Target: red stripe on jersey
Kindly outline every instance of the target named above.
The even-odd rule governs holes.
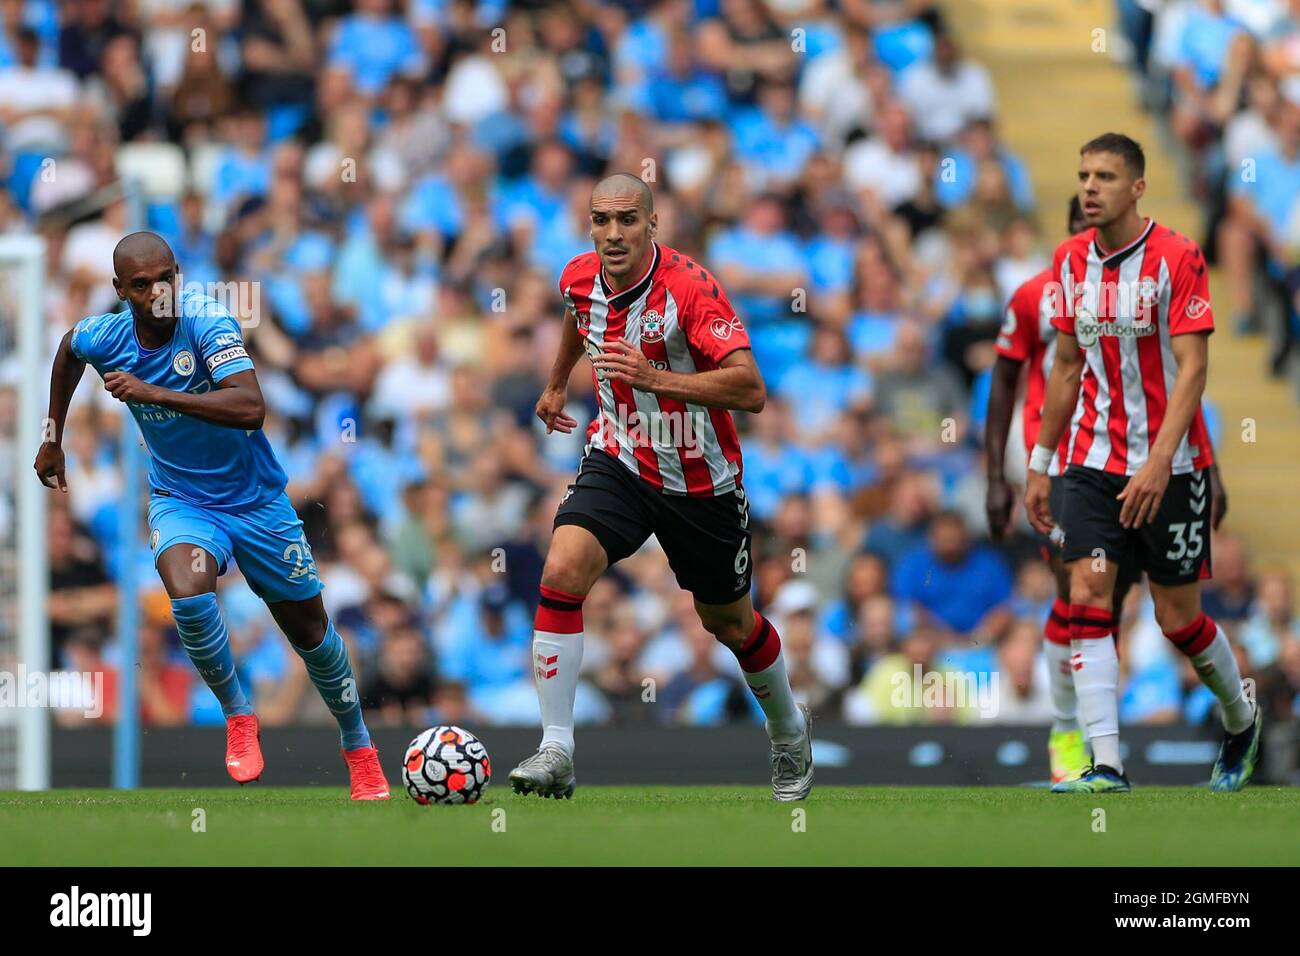
[[[1197,451],[1193,465],[1194,469],[1199,470],[1208,467],[1213,464],[1213,453],[1208,431],[1205,421],[1202,407],[1198,407],[1197,411],[1189,428],[1188,437],[1189,444],[1195,447]]]
[[[742,477],[743,465],[739,440],[733,418],[727,409],[709,408],[707,410],[717,436],[719,445],[725,460],[737,466],[737,480]],[[708,369],[718,367],[692,343],[688,343],[688,350],[697,369]]]
[[[681,429],[684,441],[677,446],[675,450],[681,465],[688,495],[711,494],[713,486],[712,477],[700,443],[703,439],[685,403],[678,399],[656,396],[660,410],[668,417],[671,427]],[[664,369],[670,367],[666,341],[661,338],[649,342],[643,337],[641,341],[642,350],[650,361],[660,363]],[[646,302],[646,309],[655,311],[661,316],[666,315],[667,289],[662,283],[653,288]]]
[[[1015,327],[1005,321],[995,345],[995,350],[1000,355],[1025,366],[1025,385],[1022,409],[1022,429],[1026,455],[1032,450],[1037,442],[1045,402],[1047,377],[1052,363],[1047,360],[1048,347],[1055,341],[1056,329],[1044,321],[1043,299],[1048,285],[1055,279],[1049,266],[1023,283],[1014,292],[1008,306]],[[1068,456],[1070,429],[1067,422],[1059,443],[1058,456],[1052,467],[1062,467]]]
[[[663,479],[660,473],[657,455],[649,439],[650,422],[642,422],[639,439],[632,442],[639,475],[657,489],[663,489]],[[630,425],[632,415],[637,409],[633,386],[623,381],[611,380],[616,409],[622,410]],[[628,313],[626,308],[616,311],[611,308],[607,321],[604,337],[607,342],[621,338],[626,330]],[[618,452],[618,441],[615,437],[614,444],[616,457]]]

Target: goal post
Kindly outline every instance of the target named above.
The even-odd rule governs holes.
[[[15,452],[10,472],[4,479],[13,507],[10,538],[5,544],[3,583],[5,610],[0,628],[0,668],[12,682],[20,672],[45,672],[51,667],[48,604],[49,571],[46,544],[47,493],[30,467],[40,445],[47,408],[44,337],[43,285],[46,255],[46,240],[36,235],[0,236],[0,273],[6,276],[10,300],[2,306],[12,314],[16,360],[17,415]],[[0,789],[42,790],[50,787],[50,712],[43,706],[0,707]],[[22,703],[22,688],[14,687],[14,703]]]

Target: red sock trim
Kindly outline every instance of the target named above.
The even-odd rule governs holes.
[[[1070,641],[1069,606],[1067,602],[1057,598],[1054,603],[1044,626],[1044,635],[1046,640],[1057,645],[1068,646]]]
[[[1111,610],[1107,608],[1102,608],[1080,604],[1069,604],[1069,631],[1071,639],[1093,639],[1111,636],[1114,627]]]
[[[743,671],[750,673],[765,670],[773,664],[779,655],[781,648],[779,635],[775,628],[759,613],[755,611],[755,626],[741,647],[734,651]]]
[[[559,634],[570,634],[581,633],[583,629],[582,604],[584,597],[541,585],[540,590],[540,597],[534,620],[534,626],[536,630]]]
[[[1213,641],[1217,633],[1217,623],[1206,614],[1202,613],[1193,622],[1181,629],[1171,632],[1165,632],[1166,638],[1171,641],[1180,652],[1189,657],[1195,656],[1205,650]]]

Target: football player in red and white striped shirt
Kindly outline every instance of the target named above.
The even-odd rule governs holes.
[[[1025,452],[1034,447],[1042,416],[1047,380],[1055,355],[1057,329],[1052,325],[1054,273],[1050,265],[1021,284],[1013,293],[995,346],[998,357],[992,373],[985,433],[987,473],[986,510],[992,539],[1003,540],[1009,528],[1014,494],[1006,476],[1005,455],[1019,382],[1023,379],[1022,427]],[[1050,536],[1041,536],[1041,550],[1056,580],[1057,596],[1044,626],[1044,652],[1048,666],[1054,720],[1048,741],[1052,783],[1079,777],[1087,763],[1086,745],[1078,723],[1069,627],[1070,575],[1061,558],[1059,528]],[[1051,513],[1059,519],[1065,501],[1064,462],[1069,450],[1069,434],[1065,434],[1049,466]],[[1118,624],[1126,593],[1141,577],[1131,563],[1120,566],[1113,595],[1114,637],[1118,640]],[[1226,512],[1226,499],[1215,464],[1210,472],[1215,529]],[[1073,236],[1089,228],[1077,195],[1069,203],[1068,231]]]
[[[1215,790],[1239,790],[1254,772],[1261,715],[1241,678],[1227,635],[1201,611],[1200,578],[1209,576],[1212,509],[1208,470],[1213,458],[1201,408],[1213,322],[1205,258],[1192,240],[1139,215],[1136,206],[1145,189],[1143,152],[1130,137],[1108,132],[1081,147],[1078,194],[1090,229],[1062,243],[1054,256],[1052,294],[1056,349],[1026,488],[1026,509],[1036,530],[1049,535],[1053,525],[1048,471],[1068,422],[1062,557],[1070,569],[1069,625],[1077,705],[1093,749],[1093,768],[1079,779],[1055,784],[1054,792],[1127,792],[1118,739],[1118,657],[1111,637],[1113,596],[1119,567],[1130,563],[1147,573],[1158,623],[1168,639],[1187,657],[1221,704],[1226,736],[1210,780]]]
[[[702,625],[735,654],[746,681],[767,716],[774,796],[779,800],[803,800],[812,786],[811,717],[793,698],[777,632],[751,605],[750,535],[740,447],[730,410],[761,411],[767,394],[744,327],[715,276],[689,257],[655,241],[657,219],[649,186],[631,174],[614,174],[593,189],[590,214],[594,251],[574,257],[562,272],[560,290],[566,306],[563,337],[549,382],[535,409],[549,431],[570,432],[579,423],[563,412],[570,373],[585,351],[591,360],[599,410],[591,425],[580,471],[559,506],[542,580],[532,649],[544,732],[539,751],[509,774],[515,792],[568,797],[575,789],[573,711],[582,652],[582,601],[604,569],[636,551],[652,533],[658,539],[681,586],[692,593]]]

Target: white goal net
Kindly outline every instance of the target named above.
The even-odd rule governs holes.
[[[49,670],[48,569],[45,534],[45,493],[31,468],[40,440],[47,401],[42,294],[45,253],[44,239],[34,236],[0,236],[0,683],[0,791],[46,789],[49,785],[49,712],[44,708],[26,707],[23,688],[17,685],[23,672]]]

